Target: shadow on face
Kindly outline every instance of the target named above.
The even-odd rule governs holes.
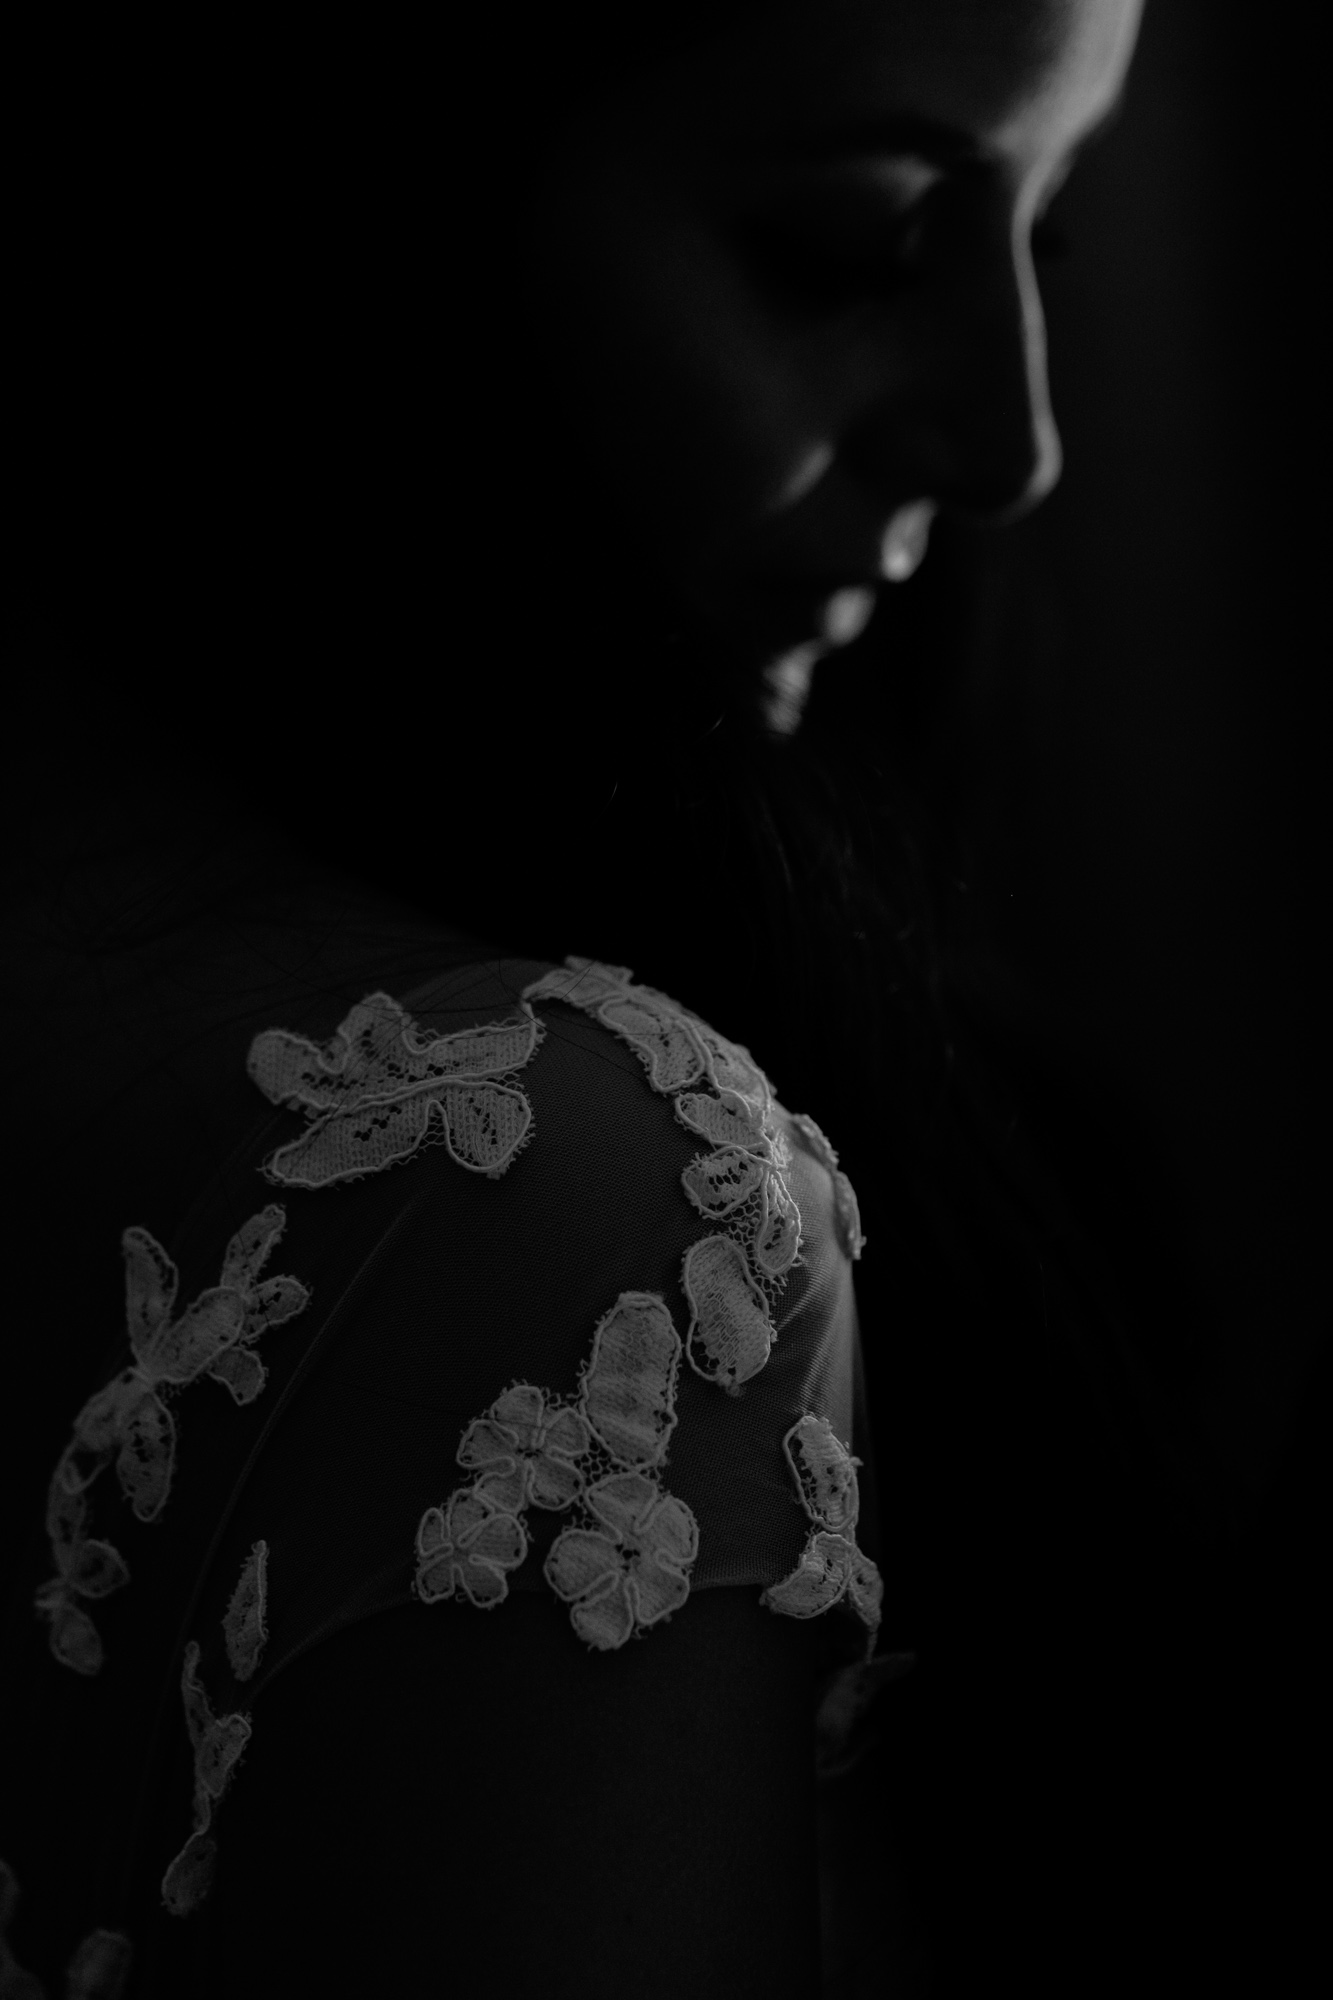
[[[1029,238],[1080,145],[1116,105],[1135,38],[1140,0],[803,0],[795,6],[760,10],[662,61],[625,69],[587,100],[539,189],[535,297],[548,350],[545,380],[565,442],[549,491],[557,508],[566,474],[575,532],[595,534],[584,508],[613,515],[631,567],[651,572],[756,659],[814,659],[862,630],[880,587],[909,577],[924,555],[932,516],[940,507],[974,518],[1008,520],[1034,505],[1058,478],[1060,447],[1047,393],[1042,315]]]
[[[666,36],[590,0],[559,15],[535,7],[459,25],[445,50],[296,51],[206,102],[196,84],[150,115],[123,81],[88,74],[85,105],[61,67],[62,124],[40,109],[46,148],[27,301],[33,474],[24,508],[46,560],[83,583],[98,616],[111,597],[220,633],[218,650],[259,639],[290,660],[319,620],[364,652],[393,621],[399,658],[463,640],[471,655],[525,661],[574,632],[585,654],[661,623],[694,624],[747,676],[778,671],[799,699],[817,660],[858,637],[882,596],[921,564],[936,512],[1003,521],[1038,501],[1059,472],[1030,233],[1080,145],[1115,105],[1130,56],[1141,0],[812,0],[672,7]]]

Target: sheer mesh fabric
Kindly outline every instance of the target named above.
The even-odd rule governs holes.
[[[133,1579],[97,1608],[106,1658],[92,1677],[45,1660],[70,1720],[52,1723],[52,1786],[68,1793],[73,1824],[60,1879],[24,1887],[62,1907],[71,1950],[100,1924],[166,1963],[175,1947],[151,1939],[206,1891],[213,1843],[224,1843],[250,1732],[263,1731],[266,1687],[323,1642],[382,1613],[434,1614],[417,1587],[427,1559],[457,1549],[511,1593],[560,1597],[585,1644],[614,1647],[712,1588],[765,1590],[799,1573],[813,1522],[785,1439],[804,1417],[820,1418],[852,1454],[865,1459],[851,1259],[855,1215],[819,1129],[770,1104],[758,1176],[736,1104],[714,1132],[718,1101],[669,1032],[644,1060],[652,1020],[602,1021],[547,994],[527,1008],[522,994],[556,968],[494,959],[464,966],[366,1013],[364,1046],[337,1064],[336,1017],[288,1018],[266,1046],[271,1069],[229,1156],[208,1161],[183,1229],[160,1249],[188,1300],[218,1285],[219,1258],[263,1209],[265,1178],[282,1180],[282,1269],[301,1290],[301,1311],[265,1335],[263,1392],[243,1401],[223,1378],[191,1387],[177,1405],[170,1501],[152,1521],[122,1509],[105,1524]],[[595,1343],[628,1299],[687,1335],[699,1321],[703,1276],[690,1284],[690,1251],[702,1241],[735,1249],[744,1230],[771,1260],[744,1277],[770,1330],[760,1365],[723,1385],[714,1366],[680,1365],[634,1409],[610,1394]],[[332,1131],[382,1100],[425,1102],[437,1127],[390,1156],[352,1154]],[[499,1139],[465,1139],[444,1091],[493,1087],[521,1107]],[[494,1530],[495,1506],[479,1524],[447,1510],[470,1480],[494,1496],[518,1480],[527,1503],[521,1538]],[[592,1385],[587,1420],[610,1445],[581,1514],[564,1505],[583,1441],[571,1414]],[[867,1561],[877,1550],[868,1466],[856,1529]],[[865,1626],[839,1612],[846,1660],[864,1656]]]

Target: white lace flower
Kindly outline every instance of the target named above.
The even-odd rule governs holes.
[[[185,1648],[181,1685],[187,1727],[194,1754],[194,1804],[192,1833],[167,1868],[161,1883],[162,1900],[170,1913],[179,1917],[193,1913],[207,1897],[213,1878],[217,1849],[211,1827],[213,1815],[231,1781],[234,1770],[252,1735],[251,1717],[240,1712],[215,1716],[198,1673],[202,1648],[193,1640]]]
[[[416,1539],[417,1567],[415,1590],[424,1602],[437,1602],[462,1593],[475,1608],[492,1609],[508,1595],[507,1573],[523,1562],[529,1544],[522,1524],[513,1514],[499,1510],[485,1492],[464,1488],[451,1496],[444,1507],[428,1507],[419,1524]]]
[[[580,1637],[597,1650],[612,1650],[624,1645],[633,1632],[661,1622],[684,1604],[689,1594],[689,1574],[698,1551],[698,1526],[691,1509],[678,1498],[663,1491],[655,1478],[639,1471],[608,1476],[588,1489],[583,1501],[602,1528],[568,1528],[559,1535],[546,1560],[543,1571],[554,1592],[571,1606],[571,1623]]]
[[[284,1030],[268,1030],[254,1038],[247,1063],[250,1077],[270,1100],[303,1110],[309,1122],[307,1132],[271,1153],[261,1169],[270,1181],[316,1188],[382,1170],[410,1157],[432,1136],[441,1137],[456,1164],[494,1178],[502,1174],[531,1135],[532,1107],[512,1076],[530,1060],[544,1032],[529,1006],[518,1020],[497,1022],[439,1037],[424,1035],[392,996],[377,991],[352,1008],[326,1047]]]
[[[83,1404],[49,1487],[47,1523],[57,1574],[37,1593],[36,1608],[50,1623],[52,1653],[64,1665],[89,1676],[100,1671],[103,1649],[90,1617],[75,1600],[103,1596],[129,1580],[126,1565],[109,1543],[87,1541],[85,1491],[113,1460],[120,1487],[139,1522],[158,1520],[169,1495],[175,1468],[176,1426],[166,1397],[206,1375],[224,1385],[238,1405],[252,1402],[266,1383],[266,1369],[254,1347],[261,1334],[299,1314],[309,1302],[309,1290],[292,1276],[259,1276],[286,1225],[283,1208],[271,1204],[244,1224],[227,1245],[218,1285],[205,1290],[179,1315],[175,1310],[179,1279],[176,1265],[149,1231],[135,1227],[124,1232],[127,1328],[133,1361]]]
[[[706,1140],[712,1151],[698,1154],[682,1171],[681,1184],[693,1207],[721,1230],[690,1249],[682,1280],[693,1314],[687,1352],[691,1365],[704,1378],[732,1393],[766,1365],[776,1334],[773,1314],[789,1273],[801,1260],[801,1215],[785,1175],[793,1157],[771,1087],[751,1055],[664,994],[634,981],[628,969],[572,956],[524,989],[524,1001],[559,1000],[592,1014],[637,1052],[653,1090],[672,1097],[677,1121]]]
[[[517,1516],[529,1504],[556,1512],[568,1508],[582,1488],[583,1475],[578,1462],[587,1452],[592,1439],[589,1426],[579,1411],[555,1403],[543,1390],[528,1384],[515,1384],[492,1403],[488,1414],[470,1423],[458,1447],[457,1463],[480,1474],[473,1487],[488,1496],[497,1509]]]
[[[880,1619],[884,1587],[876,1566],[858,1547],[854,1538],[860,1502],[855,1460],[835,1434],[829,1419],[806,1413],[784,1437],[784,1450],[804,1508],[815,1525],[792,1573],[764,1591],[761,1601],[774,1611],[799,1618],[814,1618],[844,1601],[869,1629],[868,1658]]]

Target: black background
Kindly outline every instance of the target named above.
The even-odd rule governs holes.
[[[1070,254],[1044,267],[1053,397],[1065,448],[1065,477],[1047,505],[1006,538],[992,641],[961,706],[990,759],[978,764],[971,805],[973,890],[996,963],[1058,998],[1113,1090],[1155,1137],[1185,1232],[1194,1291],[1186,1345],[1211,1357],[1210,1435],[1236,1487],[1236,1527],[1250,1554],[1223,1582],[1217,1604],[1167,1640],[1144,1599],[1127,1650],[1168,1647],[1134,1722],[1136,1777],[1088,1855],[1090,1867],[1149,1852],[1157,1892],[1117,1914],[1114,1896],[1094,1905],[1118,1936],[1088,1945],[1090,1961],[1120,1964],[1112,1991],[1312,1991],[1328,1977],[1328,1945],[1315,1934],[1327,1846],[1317,1809],[1328,1776],[1327,1651],[1319,1581],[1327,1566],[1329,1419],[1327,900],[1328,858],[1327,431],[1322,309],[1326,188],[1301,10],[1150,0],[1123,113],[1056,201]],[[1112,1714],[1125,1678],[1108,1659],[1100,1694]],[[1086,1962],[1068,1990],[1094,1990]]]

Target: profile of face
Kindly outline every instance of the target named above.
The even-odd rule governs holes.
[[[781,0],[631,76],[588,107],[547,176],[539,229],[542,307],[568,430],[605,502],[669,590],[768,675],[779,728],[819,657],[864,629],[880,590],[908,578],[922,560],[937,511],[1004,522],[1034,506],[1059,478],[1060,445],[1048,398],[1042,313],[1030,234],[1084,142],[1117,104],[1131,56],[1142,0]]]

